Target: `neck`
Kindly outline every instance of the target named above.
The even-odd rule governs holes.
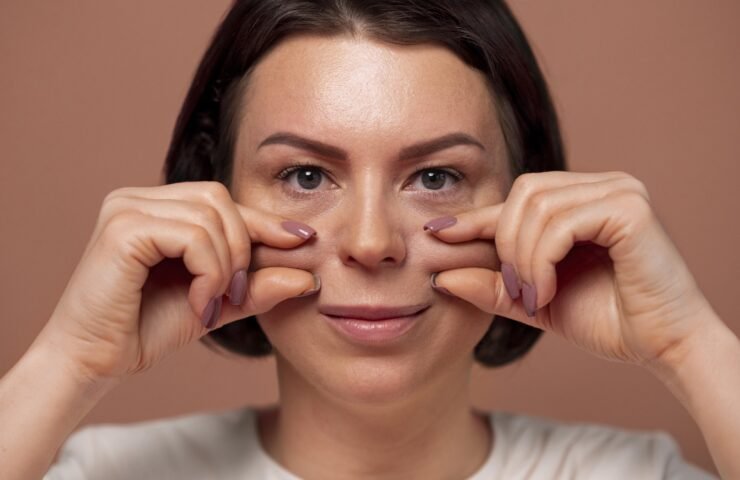
[[[281,400],[279,409],[261,414],[258,421],[261,441],[267,453],[289,470],[302,478],[464,478],[473,474],[484,462],[490,453],[492,438],[487,418],[474,412],[469,402],[468,389],[470,366],[447,370],[447,374],[396,401],[380,404],[361,404],[344,401],[320,391],[308,383],[286,362],[278,356],[278,373]]]

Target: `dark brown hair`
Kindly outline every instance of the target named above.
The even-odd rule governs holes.
[[[508,153],[512,179],[523,173],[566,169],[564,154],[557,118],[545,81],[525,36],[508,6],[502,0],[235,0],[219,26],[199,65],[176,122],[164,169],[166,183],[189,181],[218,181],[229,187],[231,183],[234,139],[237,113],[242,97],[241,87],[254,65],[282,39],[295,34],[356,35],[402,45],[433,43],[447,47],[468,65],[484,73],[493,94]],[[474,349],[475,359],[487,367],[501,366],[520,358],[530,350],[544,331],[504,317],[494,317],[492,324]],[[272,346],[254,316],[227,324],[210,332],[201,339],[210,349],[219,346],[229,352],[251,356],[260,356],[272,353]]]

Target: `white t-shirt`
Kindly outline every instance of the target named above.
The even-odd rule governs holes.
[[[269,456],[262,448],[256,428],[256,414],[252,408],[200,413],[129,424],[100,424],[88,425],[75,431],[62,446],[57,461],[44,476],[44,480],[104,480],[231,479],[300,480]],[[551,419],[502,411],[489,413],[494,439],[492,451],[480,469],[466,480],[518,479],[545,480],[575,479],[622,480],[665,479],[702,480],[718,478],[683,459],[679,446],[669,434],[659,430],[647,431],[623,429],[606,425],[556,421]]]

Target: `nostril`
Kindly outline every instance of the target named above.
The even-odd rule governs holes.
[[[352,264],[361,265],[367,268],[372,268],[386,266],[396,266],[399,262],[397,259],[391,256],[387,256],[379,260],[378,260],[371,255],[363,255],[361,256],[349,255],[345,263]]]

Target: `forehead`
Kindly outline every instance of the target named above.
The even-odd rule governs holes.
[[[242,104],[239,141],[242,146],[252,145],[275,131],[294,131],[330,142],[335,141],[351,151],[373,143],[375,148],[380,144],[396,147],[397,142],[408,143],[454,131],[461,131],[477,136],[483,143],[496,143],[499,131],[492,97],[483,74],[467,65],[452,52],[444,47],[431,44],[401,46],[360,37],[300,35],[283,40],[258,63],[250,76]]]

